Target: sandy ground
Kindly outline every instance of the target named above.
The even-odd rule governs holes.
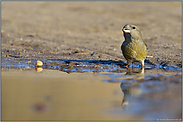
[[[103,2],[99,1],[93,2],[41,2],[43,1],[35,2],[8,2],[2,1],[2,36],[1,40],[2,48],[2,57],[8,57],[8,56],[20,58],[31,58],[41,59],[45,58],[68,59],[74,59],[116,60],[126,61],[122,55],[120,47],[124,39],[121,29],[125,24],[130,23],[137,25],[142,32],[144,41],[148,46],[148,58],[146,58],[152,62],[159,63],[162,61],[169,61],[178,63],[182,62],[181,36],[182,30],[181,17],[181,2],[116,2]]]

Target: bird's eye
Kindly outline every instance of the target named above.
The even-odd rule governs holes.
[[[132,27],[132,29],[137,29],[134,27]]]

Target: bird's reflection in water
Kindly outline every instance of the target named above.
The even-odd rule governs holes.
[[[130,104],[130,99],[129,101],[130,96],[135,96],[142,93],[142,90],[140,88],[134,87],[137,85],[144,79],[144,68],[128,68],[126,74],[124,75],[129,75],[129,77],[126,77],[125,82],[122,81],[121,85],[120,83],[120,87],[122,91],[124,94],[121,105],[123,109],[128,109],[128,107]],[[127,82],[130,80],[134,80],[134,82]]]
[[[126,74],[124,75],[144,75],[144,68],[128,68]]]

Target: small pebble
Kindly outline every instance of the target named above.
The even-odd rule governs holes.
[[[1,35],[5,33],[5,31],[3,30],[1,30]]]
[[[37,68],[38,67],[42,67],[43,64],[41,60],[40,62],[39,59],[36,63]]]

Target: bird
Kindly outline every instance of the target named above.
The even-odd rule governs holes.
[[[122,53],[124,57],[127,61],[127,66],[128,68],[130,64],[134,62],[139,62],[141,63],[141,67],[144,68],[144,60],[146,59],[147,55],[147,46],[145,42],[143,41],[142,34],[138,27],[132,24],[126,24],[122,29],[123,35],[125,39],[122,44],[121,47]]]

